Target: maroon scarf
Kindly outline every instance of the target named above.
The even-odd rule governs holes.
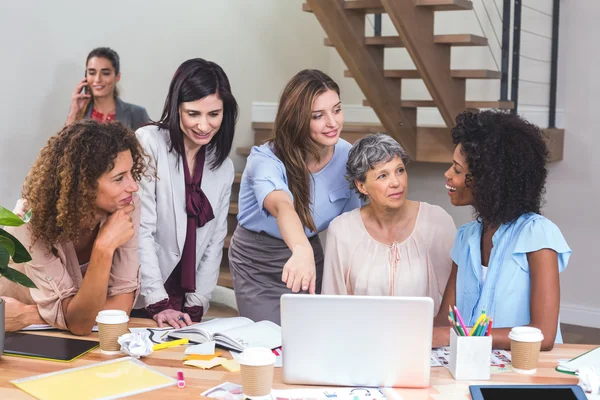
[[[206,154],[206,146],[202,146],[196,156],[195,172],[192,179],[184,151],[182,157],[184,171],[187,220],[187,226],[186,237],[181,260],[181,286],[184,292],[195,292],[196,288],[196,230],[203,226],[214,218],[213,210],[208,199],[201,189],[201,184]]]

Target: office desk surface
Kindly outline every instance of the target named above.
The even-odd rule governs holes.
[[[184,369],[186,385],[185,389],[179,389],[175,386],[142,394],[130,398],[147,399],[187,399],[198,398],[200,393],[223,382],[229,382],[241,384],[240,373],[230,373],[220,366],[207,370],[184,366],[182,362],[184,347],[177,347],[158,351],[142,359],[145,363],[160,372],[175,378],[178,369]],[[70,368],[83,366],[119,357],[102,355],[98,349],[71,363],[64,363],[4,356],[0,358],[0,399],[21,400],[34,398],[15,387],[9,381]],[[557,345],[552,352],[542,352],[536,375],[521,375],[511,372],[493,373],[490,381],[480,381],[479,384],[577,384],[577,378],[567,374],[559,373],[554,370],[559,359],[570,359],[595,347],[591,345]],[[431,386],[426,389],[394,389],[404,400],[465,399],[469,398],[468,387],[472,382],[455,381],[446,367],[433,367],[431,371]],[[282,368],[276,368],[273,387],[276,389],[297,388],[300,386],[285,385],[282,380]],[[135,318],[130,321],[130,327],[143,327],[154,326],[154,321]],[[66,333],[46,331],[35,334],[70,336]],[[97,334],[93,333],[88,339],[97,341]],[[224,352],[226,358],[231,358],[228,352]],[[334,361],[329,361],[334,368]],[[316,362],[328,362],[321,360],[316,360]]]

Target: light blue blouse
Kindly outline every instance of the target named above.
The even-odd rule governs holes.
[[[482,230],[482,223],[475,221],[464,225],[458,230],[451,253],[451,257],[458,267],[456,287],[456,304],[466,324],[473,326],[483,310],[493,318],[493,327],[512,327],[530,324],[530,277],[527,253],[547,248],[558,252],[558,269],[561,273],[567,266],[571,251],[558,227],[545,217],[534,213],[522,214],[515,222],[501,225],[492,238],[493,245],[488,266],[487,277],[482,285],[481,251],[480,246]],[[559,322],[555,343],[563,343]]]
[[[260,146],[254,146],[251,151],[240,183],[238,221],[244,228],[256,232],[264,232],[274,237],[282,239],[276,220],[263,206],[266,196],[273,191],[282,190],[294,199],[288,187],[288,181],[284,164],[274,155],[271,143],[266,143]],[[351,190],[345,178],[346,164],[351,145],[341,138],[335,146],[333,158],[321,171],[311,175],[311,200],[310,211],[318,232],[326,229],[334,218],[346,212],[361,206],[361,202],[357,194]],[[305,232],[308,237],[315,236],[317,232],[312,232],[305,226]]]

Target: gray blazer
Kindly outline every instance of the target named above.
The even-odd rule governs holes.
[[[124,102],[120,98],[116,97],[115,99],[116,105],[116,114],[115,119],[134,131],[146,123],[150,122],[150,118],[145,108],[140,106]],[[84,117],[86,119],[91,119],[91,116],[93,107],[89,107]]]

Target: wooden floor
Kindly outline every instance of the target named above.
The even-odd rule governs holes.
[[[596,328],[592,328],[573,325],[565,324],[561,324],[561,329],[564,343],[579,344],[596,344],[600,345],[600,329]]]

